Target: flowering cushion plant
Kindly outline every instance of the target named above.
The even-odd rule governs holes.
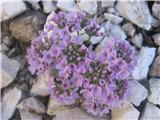
[[[86,35],[87,33],[90,39],[93,36],[103,36],[106,34],[100,30],[101,28],[97,21],[93,19],[88,19],[85,13],[72,12],[68,13],[63,12],[59,12],[58,14],[51,13],[48,17],[45,25],[39,36],[33,41],[31,45],[27,50],[27,58],[30,72],[39,76],[46,73],[48,71],[54,72],[54,75],[50,75],[50,78],[48,84],[50,91],[51,96],[58,102],[63,105],[69,105],[78,104],[84,109],[88,112],[97,115],[102,116],[108,113],[112,109],[120,106],[123,101],[127,99],[130,94],[130,85],[129,78],[130,74],[137,62],[137,56],[135,48],[130,45],[126,40],[122,40],[118,39],[109,40],[105,45],[102,52],[99,53],[95,52],[95,48],[90,44],[85,44],[88,39],[86,40],[82,37],[81,30],[84,29]]]

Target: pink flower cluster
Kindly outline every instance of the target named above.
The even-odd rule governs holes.
[[[102,116],[108,113],[112,108],[119,107],[123,101],[127,99],[130,94],[129,76],[137,62],[137,56],[135,48],[130,45],[126,40],[121,40],[117,39],[108,41],[104,48],[102,53],[96,54],[92,46],[87,46],[79,33],[83,28],[89,36],[102,36],[105,34],[100,31],[100,26],[95,19],[87,19],[87,18],[85,13],[78,13],[72,12],[68,13],[62,12],[57,13],[59,14],[51,14],[48,18],[43,30],[40,34],[40,36],[33,41],[30,48],[27,49],[27,58],[30,72],[39,76],[43,74],[49,70],[55,74],[50,76],[49,85],[50,92],[53,98],[58,102],[64,105],[78,104],[84,109],[88,112],[97,115]],[[77,32],[77,35],[73,35],[72,32]]]

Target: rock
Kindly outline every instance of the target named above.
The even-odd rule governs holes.
[[[33,112],[29,112],[24,110],[19,109],[21,120],[42,120],[42,116],[37,114]]]
[[[26,6],[25,5],[22,1],[18,1],[16,2],[2,2],[2,8],[0,12],[2,17],[1,17],[0,21],[3,21],[14,17],[27,10]]]
[[[44,24],[46,19],[46,15],[41,12],[37,11],[29,11],[24,14],[18,17],[11,22],[9,28],[13,37],[14,37],[18,40],[19,40],[23,42],[31,42],[32,40],[38,36],[40,30],[43,28],[43,24]]]
[[[75,4],[74,0],[69,0],[65,1],[63,0],[58,0],[57,3],[57,7],[58,7],[63,10],[69,12],[79,12],[80,10],[76,4]]]
[[[113,7],[115,2],[115,0],[101,0],[102,4],[102,7]]]
[[[160,33],[156,34],[155,34],[152,36],[156,45],[160,46]]]
[[[123,20],[123,18],[115,15],[114,14],[104,13],[104,15],[105,19],[109,21],[114,24],[120,24]]]
[[[153,61],[153,60],[155,56],[156,48],[142,47],[140,50],[138,57],[138,61],[137,66],[136,64],[134,71],[133,69],[132,75],[133,79],[137,80],[141,80],[147,77],[148,72],[149,68],[149,67]]]
[[[9,36],[4,36],[3,39],[2,39],[4,44],[10,47],[12,44],[13,46],[13,41],[11,40]]]
[[[0,48],[2,53],[4,53],[10,50],[9,49],[9,48],[6,44],[2,43]]]
[[[140,120],[156,120],[160,119],[160,115],[159,112],[160,114],[160,109],[154,105],[148,102],[147,102],[146,106],[141,116]]]
[[[22,96],[22,93],[19,89],[15,88],[13,89],[11,89],[3,96],[1,104],[1,113],[2,111],[1,115],[1,119],[3,120],[7,120],[11,118],[14,113],[16,109],[16,107],[18,103]]]
[[[131,38],[131,42],[138,48],[141,48],[142,46],[143,41],[143,37],[141,33],[137,34],[135,34],[134,37]]]
[[[1,60],[2,64],[1,62],[1,77],[3,78],[0,79],[1,83],[1,88],[5,87],[12,82],[15,78],[20,67],[20,63],[15,60],[9,58],[3,54],[0,54],[2,62]]]
[[[56,10],[56,8],[55,4],[51,1],[42,1],[43,5],[43,9],[44,13],[48,13],[47,14],[52,12]]]
[[[28,2],[32,5],[33,9],[38,10],[40,7],[38,3],[40,0],[33,0],[35,1],[31,0],[27,0],[27,2]]]
[[[140,114],[138,110],[136,108],[135,109],[133,105],[128,102],[125,102],[122,106],[121,108],[117,108],[112,110],[112,119],[110,120],[138,120],[139,114]]]
[[[160,46],[157,51],[157,55],[160,55]]]
[[[60,111],[56,113],[56,115],[55,120],[105,120],[107,119],[98,118],[94,117],[96,116],[92,117],[89,116],[78,108],[73,108],[71,109],[65,109],[64,111]]]
[[[159,19],[160,19],[160,2],[159,1],[155,1],[152,7],[152,9],[153,15]]]
[[[158,56],[157,56],[153,63],[153,64],[150,70],[150,76],[155,77],[160,77],[160,55]]]
[[[48,84],[49,76],[47,73],[46,75],[39,77],[38,78],[37,82],[33,84],[32,88],[31,89],[31,94],[35,96],[48,96],[49,94]]]
[[[149,84],[151,93],[148,97],[148,101],[149,101],[154,104],[160,105],[160,79],[158,78],[152,78],[149,80]]]
[[[28,98],[20,102],[20,104],[18,104],[17,108],[28,111],[31,111],[29,112],[33,111],[40,114],[44,114],[46,110],[45,107],[42,102],[37,99],[38,98],[31,97],[29,98]]]
[[[47,110],[47,114],[51,116],[52,116],[58,113],[64,111],[62,110],[69,109],[67,107],[58,103],[51,97],[50,97],[48,106]]]
[[[104,25],[106,36],[110,37],[111,38],[115,38],[116,35],[116,38],[121,38],[119,39],[125,40],[127,37],[125,33],[119,25],[116,25],[109,22],[105,22],[107,23],[104,23]]]
[[[135,106],[139,106],[141,102],[147,98],[148,94],[148,93],[147,89],[138,82],[136,80],[132,80],[134,81],[131,81],[131,95],[129,99],[129,101],[135,105]]]
[[[85,0],[80,0],[80,2],[78,4],[80,9],[81,9],[91,15],[92,15],[96,14],[98,5],[97,6],[97,1],[95,0],[90,1],[92,0],[87,1]]]
[[[122,28],[126,33],[127,35],[133,37],[133,35],[134,35],[136,30],[135,29],[135,28],[132,23],[127,23],[123,25]]]
[[[148,30],[150,30],[151,26],[152,20],[148,7],[145,1],[128,1],[124,2],[122,1],[118,1],[118,4],[117,2],[116,8],[120,14],[120,15],[129,20],[133,23],[142,28]]]

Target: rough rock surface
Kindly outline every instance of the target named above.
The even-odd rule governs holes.
[[[152,9],[153,15],[159,19],[160,19],[160,2],[158,1],[154,2],[154,3],[152,7]]]
[[[17,108],[28,111],[33,111],[40,114],[44,114],[46,110],[45,109],[45,105],[44,107],[43,103],[40,102],[37,98],[31,97],[29,98],[28,98],[22,101],[21,102],[17,107]]]
[[[153,60],[155,56],[155,54],[156,48],[142,47],[139,53],[138,58],[138,62],[135,68],[132,73],[132,75],[133,79],[137,80],[141,80],[147,77],[148,71],[149,71],[149,67],[153,61]]]
[[[1,72],[2,78],[0,79],[1,85],[0,89],[1,88],[5,87],[12,82],[15,78],[20,67],[20,63],[17,61],[9,58],[5,55],[4,54],[0,54],[1,60],[2,60],[1,63]]]
[[[122,107],[123,108],[113,109],[112,112],[112,119],[110,120],[138,120],[139,114],[140,114],[138,110],[137,109],[133,107],[133,105],[128,102],[125,102]]]
[[[2,9],[0,11],[2,17],[1,17],[0,21],[2,21],[6,20],[10,18],[12,18],[25,11],[26,9],[27,11],[27,8],[23,2],[21,1],[17,2],[2,2]]]
[[[115,2],[115,0],[101,0],[102,2],[102,7],[113,7]]]
[[[1,119],[4,120],[9,120],[7,119],[11,118],[14,113],[16,109],[16,107],[18,103],[22,96],[22,93],[19,89],[15,88],[13,89],[11,89],[3,96],[1,104]]]
[[[134,37],[131,38],[131,42],[138,48],[141,48],[142,46],[143,41],[143,37],[141,33],[137,34],[135,34]]]
[[[150,70],[150,76],[155,77],[160,77],[160,55],[156,57]]]
[[[52,12],[56,10],[56,8],[55,4],[51,1],[42,1],[43,3],[43,9],[44,13],[48,13],[47,14]]]
[[[151,16],[146,2],[144,1],[128,1],[124,2],[122,1],[118,1],[117,6],[116,4],[116,8],[120,14],[120,15],[129,20],[133,23],[142,28],[147,29],[145,30],[150,30],[152,21],[152,17]]]
[[[9,28],[11,32],[12,36],[13,36],[18,40],[22,41],[23,42],[30,42],[38,35],[40,30],[43,28],[43,24],[45,23],[46,15],[40,12],[36,11],[29,11],[25,13],[26,14],[21,15],[17,18],[13,20],[10,24]]]
[[[146,106],[144,110],[140,119],[141,120],[159,120],[160,118],[160,109],[151,103],[147,102]]]
[[[160,79],[156,78],[152,78],[149,80],[149,84],[151,93],[148,98],[148,101],[153,102],[151,103],[156,104],[160,105]]]
[[[37,114],[33,112],[29,112],[24,110],[19,109],[21,120],[42,120],[42,116]]]
[[[38,77],[38,79],[36,83],[34,83],[31,89],[31,94],[35,96],[48,96],[49,95],[48,84],[49,76],[47,75],[42,76]]]
[[[136,30],[132,23],[127,23],[122,26],[122,27],[124,31],[125,31],[127,35],[133,37],[133,35],[134,35]]]
[[[142,101],[147,98],[148,94],[148,93],[147,89],[138,82],[136,80],[132,80],[131,83],[131,95],[129,101],[135,105],[135,106],[139,106]]]
[[[153,37],[155,44],[158,44],[156,45],[160,46],[160,33],[156,34],[154,34]]]
[[[114,24],[118,24],[122,22],[123,20],[123,18],[115,15],[114,14],[104,13],[104,15],[105,19],[109,21]]]

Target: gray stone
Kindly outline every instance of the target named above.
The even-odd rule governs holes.
[[[42,120],[42,116],[37,114],[33,112],[29,112],[24,110],[19,109],[21,120]]]
[[[57,8],[55,4],[51,1],[42,1],[43,5],[43,11],[48,14],[49,13],[50,13],[56,10]]]
[[[35,1],[31,0],[27,0],[27,2],[28,2],[32,5],[33,9],[38,10],[40,7],[38,3],[40,0],[33,0]]]
[[[160,55],[160,46],[157,51],[157,55]]]
[[[3,39],[2,39],[4,44],[10,47],[13,43],[13,42],[10,38],[9,36],[4,36]]]
[[[159,1],[155,1],[152,7],[152,9],[153,15],[159,19],[160,19],[160,2]]]
[[[159,120],[160,118],[160,109],[151,103],[147,102],[147,103],[143,112],[141,116],[140,120]]]
[[[3,21],[14,17],[25,11],[27,10],[25,9],[27,9],[25,5],[22,1],[18,1],[14,2],[13,1],[11,2],[2,2],[2,9],[0,11],[2,17],[1,17],[0,21]]]
[[[149,70],[149,67],[153,61],[155,56],[156,48],[142,47],[140,50],[138,57],[138,61],[137,65],[136,65],[134,70],[132,72],[132,76],[134,80],[141,80],[146,78]]]
[[[131,38],[131,42],[138,48],[141,48],[142,46],[143,41],[143,37],[141,33],[137,34],[135,34],[134,37]]]
[[[9,120],[12,116],[14,113],[16,109],[16,107],[18,103],[22,96],[22,93],[19,89],[15,88],[13,89],[11,89],[3,96],[1,104],[1,119],[4,120]]]
[[[35,38],[38,36],[40,29],[41,31],[43,27],[43,23],[44,24],[46,19],[46,15],[41,12],[37,11],[29,11],[24,14],[18,17],[11,22],[9,28],[13,37],[14,37],[18,40],[22,41],[23,42],[30,42]]]
[[[123,25],[122,28],[126,33],[127,35],[133,37],[135,33],[136,29],[135,31],[135,28],[132,23],[127,23]]]
[[[112,110],[112,119],[110,120],[138,120],[139,114],[140,114],[138,110],[135,108],[134,107],[131,103],[127,102],[125,102],[122,106],[121,108],[116,108]]]
[[[12,82],[15,78],[20,67],[20,63],[15,60],[13,60],[9,58],[3,54],[0,54],[2,62],[1,60],[2,64],[1,62],[1,74],[2,78],[0,79],[1,83],[1,88],[5,87]]]
[[[108,13],[104,13],[104,15],[105,19],[109,21],[114,24],[120,24],[123,20],[123,18],[113,14]]]
[[[148,101],[153,102],[151,103],[156,104],[160,105],[160,79],[156,78],[152,78],[149,80],[149,84],[151,93],[148,97]]]
[[[97,1],[95,0],[87,0],[89,1],[84,0],[80,0],[80,2],[78,4],[79,8],[91,15],[92,15],[96,14],[98,5],[97,6]]]
[[[29,98],[28,98],[20,102],[22,103],[18,104],[17,108],[28,111],[33,111],[40,114],[44,114],[46,111],[45,107],[42,102],[40,102],[37,98],[31,97]]]
[[[145,30],[150,30],[152,22],[152,17],[151,17],[149,9],[147,5],[146,1],[128,1],[124,2],[122,1],[118,1],[117,6],[116,4],[116,8],[120,14],[120,15],[129,20],[133,23],[142,28],[147,29]]]
[[[132,80],[131,83],[131,95],[129,99],[129,101],[135,105],[135,106],[139,106],[141,102],[147,98],[148,94],[148,93],[147,89],[138,82],[136,80]]]
[[[156,34],[155,34],[152,36],[154,40],[155,44],[158,44],[156,45],[160,46],[160,33]]]
[[[160,55],[156,57],[153,63],[151,68],[150,69],[150,76],[155,77],[160,77]]]
[[[115,2],[115,0],[101,0],[102,2],[102,7],[113,7]]]

